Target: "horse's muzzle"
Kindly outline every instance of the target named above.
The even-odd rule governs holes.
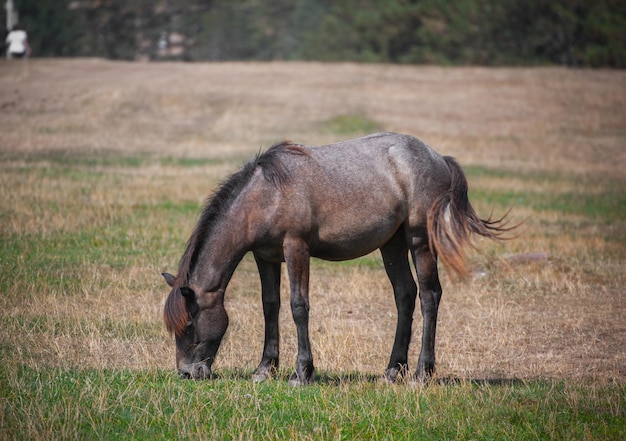
[[[178,369],[178,373],[182,379],[192,379],[197,380],[210,379],[212,374],[209,366],[205,363],[196,363],[189,365],[185,365]]]

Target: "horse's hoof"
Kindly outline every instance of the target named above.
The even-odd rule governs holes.
[[[415,389],[420,390],[425,387],[428,386],[428,380],[421,379],[419,378],[413,377],[407,382],[407,386],[412,389]]]
[[[294,372],[291,376],[289,380],[289,385],[293,387],[298,387],[307,385],[311,383],[315,378],[315,372],[314,369],[310,376],[306,377],[308,378],[303,378],[296,373],[298,372]]]
[[[378,383],[387,385],[391,385],[395,384],[395,382],[385,375],[379,376]]]
[[[253,381],[259,383],[268,380],[272,379],[277,373],[277,363],[270,363],[269,365],[263,364],[256,368],[252,375]]]
[[[253,381],[257,383],[263,382],[271,379],[272,377],[272,370],[270,369],[264,368],[266,369],[259,369],[255,370],[252,376]]]
[[[380,380],[381,383],[391,384],[395,384],[397,379],[400,374],[400,370],[395,368],[390,368],[385,371]]]
[[[294,377],[290,378],[289,383],[288,381],[289,386],[294,387],[300,387],[306,384],[307,383],[302,382],[299,378],[292,378]]]
[[[408,385],[413,388],[422,388],[427,386],[434,382],[434,372],[432,371],[426,373],[418,371],[411,378],[408,382]]]
[[[401,379],[405,379],[408,375],[408,365],[404,363],[399,363],[392,367],[386,369],[380,382],[385,382],[390,384],[394,384],[398,383]]]
[[[260,373],[255,372],[252,376],[252,380],[256,383],[260,383],[268,380],[272,377],[266,373]]]

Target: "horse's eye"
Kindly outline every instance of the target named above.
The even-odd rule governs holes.
[[[192,320],[188,320],[190,321],[187,321],[186,326],[187,328],[191,327],[193,323]]]

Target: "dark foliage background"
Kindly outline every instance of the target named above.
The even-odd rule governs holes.
[[[15,0],[23,27],[28,31],[34,56],[97,56],[115,59],[179,59],[191,61],[252,60],[307,60],[446,64],[513,65],[550,64],[626,68],[626,1],[620,0],[228,0]]]

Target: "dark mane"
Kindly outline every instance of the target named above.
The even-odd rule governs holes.
[[[256,169],[260,167],[266,180],[278,187],[282,186],[290,177],[289,171],[280,160],[281,153],[305,154],[300,147],[287,141],[283,141],[274,145],[263,154],[259,154],[252,160],[247,163],[237,172],[229,176],[220,184],[212,195],[207,201],[195,229],[189,239],[187,245],[186,250],[181,259],[178,272],[179,283],[183,286],[187,284],[189,275],[193,270],[197,262],[199,251],[210,234],[219,218],[228,210],[236,198],[249,182]]]

